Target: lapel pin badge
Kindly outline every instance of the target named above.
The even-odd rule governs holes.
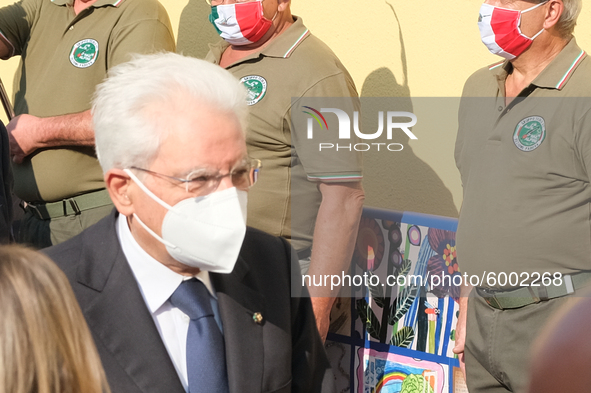
[[[263,317],[261,313],[257,312],[255,312],[252,317],[254,322],[259,325],[262,325],[263,319]]]

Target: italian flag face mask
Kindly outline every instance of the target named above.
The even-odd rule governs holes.
[[[212,7],[209,19],[216,29],[219,35],[226,41],[232,45],[246,45],[254,43],[261,39],[270,28],[273,21],[264,17],[263,12],[262,2],[258,0],[244,3],[224,4]]]

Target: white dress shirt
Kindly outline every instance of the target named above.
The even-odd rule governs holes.
[[[169,300],[171,296],[183,280],[187,280],[193,278],[178,274],[156,260],[141,248],[131,233],[125,216],[119,215],[117,219],[116,229],[120,244],[137,282],[145,303],[153,318],[156,326],[177,372],[185,390],[188,391],[188,383],[186,359],[186,342],[190,318],[178,308],[173,307]],[[215,291],[210,281],[209,272],[201,270],[195,277],[204,283],[211,295],[211,301],[217,325],[222,329]]]

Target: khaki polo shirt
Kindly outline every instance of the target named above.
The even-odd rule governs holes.
[[[591,61],[573,39],[522,93],[506,107],[504,98],[505,80],[512,67],[509,61],[479,70],[469,78],[465,86],[459,114],[459,128],[455,151],[456,162],[461,174],[464,196],[457,234],[458,259],[462,271],[480,276],[488,272],[505,273],[570,273],[591,269]]]
[[[89,109],[95,88],[106,76],[109,68],[130,59],[130,53],[147,53],[157,51],[174,51],[175,47],[171,25],[165,9],[155,0],[100,0],[75,16],[71,0],[23,0],[12,5],[0,9],[0,32],[13,48],[13,55],[21,55],[20,67],[15,80],[15,114],[26,113],[40,117],[45,117],[82,112]],[[94,147],[64,147],[38,150],[18,165],[13,165],[16,195],[29,202],[44,201],[54,201],[104,187],[102,171],[95,157]]]
[[[227,69],[247,86],[251,85],[249,98],[250,118],[246,136],[249,155],[262,161],[263,166],[259,180],[249,193],[248,218],[249,225],[275,235],[290,239],[297,250],[310,247],[321,195],[318,189],[318,182],[357,182],[361,180],[361,156],[359,152],[345,149],[319,152],[319,138],[307,139],[306,117],[303,106],[311,99],[322,97],[341,97],[337,102],[349,112],[359,109],[359,99],[352,78],[334,53],[323,43],[309,32],[300,17],[295,17],[295,23],[258,52],[230,65]],[[337,143],[338,131],[337,116],[325,115],[329,132],[317,132],[318,137],[322,136]],[[223,51],[229,46],[225,41],[212,45],[206,59],[218,65]],[[340,144],[356,143],[353,139]]]

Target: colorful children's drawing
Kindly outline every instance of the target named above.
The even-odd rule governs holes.
[[[449,391],[447,384],[449,367],[435,362],[415,359],[391,353],[385,353],[365,348],[359,348],[357,352],[357,379],[364,382],[358,385],[357,392],[362,393],[444,393]]]
[[[460,364],[452,350],[455,343],[455,327],[457,322],[459,293],[449,280],[460,273],[455,248],[456,219],[411,213],[404,213],[366,208],[361,221],[350,274],[364,274],[376,278],[365,286],[353,288],[350,298],[338,299],[332,317],[331,332],[328,337],[328,345],[338,345],[339,351],[334,351],[330,361],[341,371],[336,377],[340,391],[349,391],[345,386],[356,392],[419,393],[451,393],[454,386],[451,370]],[[430,280],[433,275],[447,280]],[[342,352],[348,344],[350,351]],[[356,355],[349,358],[344,353]]]

